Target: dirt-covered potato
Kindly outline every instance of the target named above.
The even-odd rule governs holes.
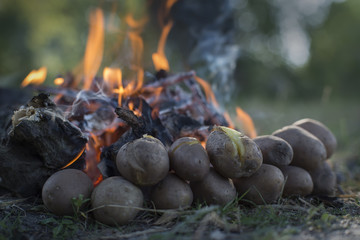
[[[263,158],[263,163],[272,165],[277,166],[285,166],[290,164],[292,160],[293,156],[293,151],[289,143],[288,143],[284,140],[281,138],[275,136],[269,135],[265,135],[263,136],[259,136],[253,139],[254,142],[258,145],[261,150]]]
[[[77,197],[81,194],[83,195],[84,199],[89,198],[93,189],[93,185],[91,179],[83,172],[79,170],[73,169],[66,169],[57,172],[50,176],[47,180],[43,186],[42,191],[42,199],[46,207],[52,212],[57,215],[72,215],[74,212],[72,204],[72,199]]]
[[[254,174],[249,177],[245,177],[234,179],[232,179],[239,196],[243,196],[242,200],[243,199],[247,200],[259,205],[263,204],[267,204],[275,202],[280,196],[283,188],[284,182],[284,177],[280,169],[274,166],[266,164],[262,164],[262,165]]]
[[[262,165],[262,154],[260,149],[253,140],[237,131],[226,127],[215,127],[208,137],[206,144],[206,148],[211,163],[218,172],[225,177],[232,178],[236,178],[250,176]]]
[[[283,196],[289,196],[293,195],[304,196],[311,194],[313,190],[313,182],[311,177],[309,173],[305,170],[301,168],[294,166],[280,166],[279,168],[282,172],[285,178],[285,185],[283,191]]]
[[[232,180],[224,177],[218,173],[211,167],[210,170],[203,180],[199,181],[190,183],[191,188],[194,195],[194,201],[205,202],[209,205],[225,205],[231,201],[236,198],[236,191],[232,182]]]
[[[166,177],[169,171],[169,160],[168,153],[161,141],[151,136],[146,135],[139,139],[127,143],[121,147],[117,155],[116,160],[116,164],[119,171],[122,176],[126,179],[137,185],[142,186],[150,186],[156,184]]]
[[[326,151],[325,147],[321,141],[313,135],[307,131],[302,128],[295,126],[291,125],[283,128],[274,132],[273,135],[281,138],[288,142],[291,146],[293,150],[293,159],[290,165],[298,166],[308,171],[318,168],[326,158]]]
[[[192,181],[198,181],[204,178],[204,177],[208,172],[210,168],[210,162],[206,151],[201,144],[196,138],[190,137],[184,137],[175,141],[172,145],[169,151],[170,165],[171,169],[175,171],[178,176],[185,180]]]
[[[103,223],[108,225],[113,226],[123,225],[129,223],[133,219],[134,219],[143,203],[143,195],[140,189],[128,181],[121,177],[116,176],[105,179],[101,182],[94,190],[91,196],[91,202],[95,219]]]
[[[157,209],[173,209],[184,208],[188,207],[192,204],[193,198],[193,194],[189,184],[174,174],[170,172],[165,179],[164,179],[155,186],[152,191],[151,198],[154,204]]]
[[[326,158],[330,158],[332,154],[333,154],[335,150],[337,145],[337,141],[334,135],[329,129],[329,128],[322,123],[316,120],[307,118],[305,119],[301,119],[292,124],[298,126],[308,131],[320,140],[324,145],[326,149],[327,154]]]
[[[324,196],[333,196],[335,195],[336,187],[336,174],[332,171],[331,167],[327,161],[326,161],[322,163],[320,167],[309,172],[312,178],[314,184],[314,188],[312,194]]]

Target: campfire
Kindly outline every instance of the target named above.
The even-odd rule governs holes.
[[[55,87],[43,86],[47,73],[46,67],[42,67],[29,73],[22,83],[22,87],[41,92],[16,110],[8,119],[6,133],[0,149],[0,188],[19,196],[38,196],[42,191],[42,199],[49,210],[58,215],[72,214],[71,199],[80,195],[90,198],[95,218],[108,225],[125,224],[132,220],[143,206],[143,201],[152,201],[157,209],[173,209],[189,207],[195,201],[224,205],[235,200],[237,193],[243,200],[257,204],[272,203],[282,196],[315,194],[333,196],[337,180],[327,161],[336,148],[336,140],[328,128],[318,121],[305,119],[277,131],[270,136],[257,136],[256,129],[250,116],[239,107],[235,108],[237,118],[232,121],[229,114],[221,108],[208,82],[197,75],[195,71],[172,73],[165,51],[167,37],[173,26],[169,10],[177,2],[168,0],[163,8],[162,17],[162,29],[157,49],[151,56],[156,72],[152,75],[143,66],[144,43],[141,35],[147,19],[136,19],[130,13],[124,19],[127,25],[126,39],[130,42],[131,57],[129,70],[111,66],[100,69],[104,46],[104,14],[100,8],[93,11],[90,16],[90,28],[83,62],[80,71],[54,78]]]

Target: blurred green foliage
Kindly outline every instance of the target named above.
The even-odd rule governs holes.
[[[354,0],[349,0],[342,4],[338,4],[332,8],[329,16],[324,25],[320,28],[315,29],[311,31],[312,41],[312,46],[311,48],[312,56],[308,64],[300,74],[303,88],[307,91],[317,94],[321,94],[322,88],[328,89],[334,96],[346,98],[350,97],[355,98],[359,98],[360,80],[360,31],[358,27],[360,23],[360,1]]]
[[[331,4],[329,11],[320,9],[318,15],[326,16],[325,20],[319,21],[313,16],[308,17],[303,15],[299,21],[308,37],[310,45],[310,53],[308,61],[303,65],[296,65],[289,63],[283,52],[280,39],[282,19],[278,16],[279,4],[287,5],[287,1],[264,0],[260,1],[233,0],[237,34],[237,41],[241,49],[241,53],[238,58],[235,76],[236,88],[235,94],[243,96],[261,96],[265,98],[280,99],[297,99],[358,98],[357,89],[360,89],[359,73],[360,51],[360,32],[357,27],[360,23],[360,2],[356,0],[349,0]],[[86,1],[56,0],[43,1],[37,0],[1,0],[0,8],[0,86],[18,86],[27,73],[42,66],[48,66],[48,83],[58,74],[63,74],[73,69],[82,59],[85,48],[88,30],[88,17],[91,10],[96,7],[100,6],[105,9],[107,22],[113,21],[113,27],[106,25],[106,31],[105,53],[103,65],[122,65],[121,61],[126,61],[126,55],[123,51],[124,37],[122,18],[128,10],[139,16],[143,14],[147,5],[145,0],[129,1],[102,1],[90,0]],[[144,64],[145,68],[151,67],[151,59],[147,59],[149,55],[145,55]],[[155,50],[158,31],[154,41],[147,40]],[[148,25],[146,29],[154,27]],[[116,14],[110,14],[116,10]]]

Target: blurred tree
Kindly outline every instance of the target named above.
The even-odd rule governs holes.
[[[35,0],[31,1],[23,0],[3,0],[0,4],[0,27],[1,31],[0,46],[0,72],[1,80],[6,79],[8,85],[18,86],[22,79],[30,70],[44,66],[48,66],[48,71],[52,77],[58,73],[62,73],[72,69],[81,59],[84,51],[88,26],[87,14],[91,6],[95,6],[96,1],[74,1],[68,0],[56,1],[52,0],[46,1]]]
[[[180,0],[174,6],[172,13],[175,21],[174,28],[170,34],[166,52],[170,60],[173,71],[183,71],[186,67],[195,69],[202,77],[213,80],[218,91],[233,89],[233,96],[261,96],[269,98],[284,99],[296,98],[357,97],[359,69],[360,51],[359,43],[360,33],[357,29],[360,19],[360,0],[302,0],[266,0],[260,1],[238,0],[214,1],[211,6],[205,1]],[[38,0],[1,0],[0,8],[0,86],[18,86],[29,71],[44,65],[48,67],[48,82],[57,74],[71,71],[82,59],[84,53],[88,30],[88,16],[91,9],[100,5],[105,10],[106,24],[105,51],[103,65],[113,64],[120,67],[126,63],[129,43],[124,41],[126,33],[123,18],[128,11],[133,12],[137,20],[143,15],[151,0],[104,1]],[[146,70],[153,71],[150,56],[155,51],[160,31],[156,21],[152,19],[145,29],[144,39],[145,47],[144,65]],[[230,71],[235,71],[233,79]]]
[[[308,64],[303,70],[300,75],[303,81],[303,89],[310,92],[315,95],[325,94],[343,98],[359,98],[358,90],[360,89],[360,43],[360,30],[356,27],[360,25],[360,1],[356,0],[349,0],[342,4],[337,4],[332,6],[329,16],[324,25],[320,28],[311,31],[312,44],[311,49],[312,56]]]

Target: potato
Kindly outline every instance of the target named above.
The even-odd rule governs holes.
[[[274,166],[266,164],[262,164],[262,165],[254,174],[249,177],[245,177],[234,179],[232,179],[239,196],[243,196],[243,199],[245,199],[259,205],[263,204],[267,204],[275,202],[280,196],[284,185],[284,177],[280,169]]]
[[[206,151],[201,144],[196,138],[190,137],[184,137],[175,141],[172,145],[169,151],[170,166],[176,173],[180,177],[185,180],[192,181],[198,181],[204,178],[204,177],[208,172],[210,168],[210,162]]]
[[[293,195],[304,196],[311,194],[313,190],[313,182],[311,177],[309,173],[305,170],[301,168],[294,166],[280,166],[279,168],[282,172],[285,178],[285,184],[283,192],[283,196],[289,196]]]
[[[312,194],[324,196],[333,196],[335,195],[336,187],[336,175],[332,170],[328,162],[326,161],[322,163],[320,167],[309,172],[312,178],[314,184],[314,188]]]
[[[292,160],[293,156],[293,151],[289,143],[288,143],[284,140],[281,138],[274,136],[269,135],[265,135],[263,136],[259,136],[253,139],[254,142],[258,145],[261,150],[263,158],[263,163],[272,165],[277,166],[285,166],[290,164]]]
[[[189,184],[174,174],[169,172],[168,176],[155,186],[152,191],[151,198],[154,204],[157,209],[173,209],[184,208],[188,207],[192,204],[193,198],[193,194]]]
[[[326,158],[330,158],[334,152],[336,148],[337,144],[337,141],[333,133],[322,123],[316,120],[307,118],[305,119],[299,120],[294,123],[293,124],[293,125],[298,126],[308,131],[320,140],[324,145],[326,149],[327,154]]]
[[[262,154],[260,149],[253,140],[237,131],[226,127],[215,127],[208,137],[206,144],[206,148],[211,163],[218,172],[225,177],[232,178],[236,178],[250,176],[262,165]]]
[[[308,171],[318,168],[326,158],[326,151],[325,147],[320,140],[310,133],[302,128],[293,125],[291,126],[287,126],[281,129],[274,132],[273,135],[281,138],[288,142],[291,146],[293,150],[293,159],[291,165],[297,166],[302,168]]]
[[[116,164],[119,171],[122,176],[126,179],[137,185],[142,186],[150,186],[156,184],[166,177],[169,171],[169,160],[167,151],[162,143],[157,139],[147,135],[143,137],[127,143],[121,147],[117,155],[116,160]]]
[[[225,205],[235,199],[236,195],[236,191],[233,184],[231,180],[222,176],[218,173],[211,167],[209,173],[205,177],[205,178],[200,181],[190,183],[190,186],[194,195],[194,200],[201,202],[205,202],[209,205]]]
[[[105,224],[112,226],[123,225],[128,223],[134,219],[143,203],[143,195],[140,189],[134,185],[121,177],[115,176],[106,179],[101,182],[94,190],[91,196],[91,202],[95,219]],[[107,206],[112,205],[114,206]]]
[[[42,191],[42,199],[46,207],[53,213],[57,215],[70,215],[74,214],[72,203],[72,198],[77,198],[81,194],[83,195],[84,199],[89,198],[93,189],[93,185],[91,179],[83,172],[79,170],[75,169],[66,169],[57,172],[50,176],[47,180],[43,186]]]

